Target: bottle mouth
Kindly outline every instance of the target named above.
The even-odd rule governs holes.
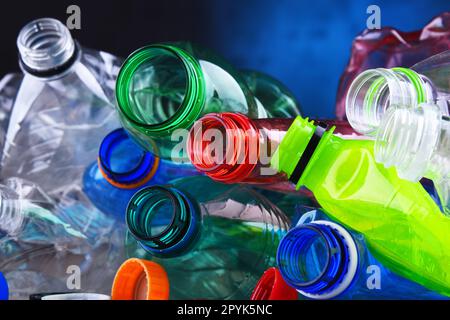
[[[273,267],[266,270],[263,275],[258,282],[249,300],[296,300],[298,296],[297,291],[286,283],[282,277],[278,269]]]
[[[394,166],[397,170],[399,177],[412,181],[418,181],[424,176],[434,149],[437,143],[439,136],[441,113],[437,106],[429,104],[421,104],[417,108],[413,109],[406,107],[399,107],[388,111],[385,118],[382,122],[376,138],[374,149],[376,161],[383,164],[388,168]]]
[[[354,129],[359,133],[371,136],[375,136],[384,115],[389,108],[402,105],[407,106],[416,106],[420,103],[427,101],[429,95],[425,89],[425,83],[417,73],[410,69],[404,68],[396,68],[390,69],[378,68],[364,71],[353,80],[346,97],[346,115],[348,120]]]
[[[123,116],[141,132],[152,137],[168,136],[176,129],[188,129],[199,116],[205,102],[205,86],[203,74],[199,62],[183,49],[170,45],[157,44],[144,47],[131,54],[124,63],[119,73],[116,84],[116,94],[119,110]]]
[[[199,219],[198,215],[199,209],[180,191],[172,187],[154,186],[144,188],[139,191],[131,198],[126,211],[126,220],[128,228],[131,234],[145,250],[154,255],[159,256],[175,256],[190,247],[197,235]]]
[[[277,254],[277,262],[283,277],[288,284],[295,288],[302,294],[308,297],[316,299],[328,299],[337,296],[350,286],[355,276],[358,262],[358,256],[353,238],[348,232],[337,224],[325,221],[317,221],[298,226],[290,230],[280,243]]]
[[[247,178],[257,165],[259,156],[259,133],[257,129],[249,118],[241,114],[233,113],[211,113],[198,120],[191,129],[189,134],[187,146],[188,154],[192,163],[196,169],[204,173],[214,180],[227,183],[234,183],[243,181]]]
[[[102,175],[110,184],[122,189],[132,189],[143,185],[152,179],[158,168],[160,159],[149,152],[143,150],[128,136],[124,129],[120,128],[108,134],[103,140],[99,148],[98,165],[100,171]]]
[[[52,18],[41,18],[33,21],[24,26],[20,32],[17,41],[17,45],[20,56],[21,65],[25,71],[37,76],[48,76],[60,73],[72,64],[76,57],[77,48],[68,28],[59,21]]]

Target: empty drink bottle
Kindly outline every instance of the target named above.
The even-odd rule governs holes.
[[[348,121],[358,133],[375,136],[381,122],[388,108],[405,107],[414,108],[423,103],[436,104],[443,115],[449,115],[450,109],[450,81],[450,49],[431,57],[409,68],[398,67],[390,69],[378,68],[365,71],[353,80],[346,97],[346,112]]]
[[[290,117],[299,115],[300,111],[289,101],[285,103],[292,95],[287,96],[284,88],[278,91],[280,98],[273,97],[274,91],[268,91],[269,98],[259,95],[260,99],[256,99],[239,73],[226,62],[212,53],[188,43],[175,43],[171,44],[153,44],[137,50],[128,57],[120,71],[116,86],[116,92],[119,113],[124,127],[143,148],[162,158],[187,159],[185,144],[186,132],[200,116],[211,112],[228,111],[246,114],[253,118],[270,118],[272,109],[275,114],[290,114]],[[270,87],[277,86],[277,81],[266,80]],[[267,102],[275,105],[261,105]]]
[[[340,78],[337,95],[336,110],[337,119],[345,118],[346,109],[345,104],[346,96],[349,88],[353,80],[364,71],[370,69],[379,68],[410,67],[419,62],[429,57],[437,54],[449,49],[450,45],[450,30],[448,26],[450,22],[450,12],[444,12],[434,18],[421,30],[417,30],[410,32],[404,32],[400,30],[389,27],[383,27],[380,29],[366,29],[353,40],[351,55],[347,66]]]
[[[448,236],[450,229],[450,218],[444,215],[436,204],[419,183],[401,179],[394,168],[387,168],[375,161],[373,140],[346,140],[332,134],[333,128],[326,130],[310,121],[297,117],[287,132],[271,160],[272,166],[279,172],[283,172],[297,187],[304,186],[311,190],[320,205],[329,216],[346,226],[364,235],[368,246],[375,257],[389,269],[432,290],[450,296],[450,273],[448,272],[450,264],[450,240]]]
[[[282,276],[289,285],[297,289],[303,298],[318,299],[445,299],[446,297],[430,291],[416,283],[401,277],[395,274],[386,268],[372,256],[362,235],[344,228],[335,222],[329,220],[326,215],[319,210],[314,210],[304,214],[296,226],[287,233],[280,243],[277,254],[277,262]]]
[[[57,193],[70,184],[81,184],[81,178],[86,166],[95,158],[101,139],[109,132],[118,126],[118,121],[114,107],[114,85],[121,61],[108,53],[90,50],[82,47],[72,38],[68,29],[59,21],[48,17],[30,22],[20,31],[17,41],[21,68],[24,74],[22,79],[17,85],[15,97],[10,112],[3,155],[1,160],[2,176],[6,177],[13,176],[23,177],[37,183],[47,192]]]
[[[440,202],[445,213],[450,215],[450,117],[442,116],[439,108],[433,105],[421,105],[415,109],[400,107],[389,110],[382,121],[376,138],[375,149],[375,159],[387,167],[395,166],[399,177],[412,181],[419,181],[423,176],[432,180],[439,196]]]
[[[107,230],[100,228],[108,224],[100,219],[99,213],[85,208],[78,202],[74,204],[65,206],[63,202],[56,203],[34,184],[18,178],[12,178],[5,181],[0,190],[0,268],[8,281],[11,299],[27,299],[29,295],[38,292],[51,292],[67,290],[67,284],[71,274],[78,273],[83,289],[104,292],[109,289],[116,269],[123,257],[120,253],[124,239],[119,235],[124,233],[111,228]]]
[[[172,185],[162,186],[153,186],[142,189],[134,195],[128,206],[126,219],[131,236],[128,245],[129,256],[149,259],[159,264],[166,270],[170,284],[170,299],[248,299],[259,278],[268,267],[274,266],[277,244],[288,228],[289,220],[278,208],[266,199],[250,189],[240,186],[231,186],[217,183],[206,177],[199,176],[190,178],[176,180]]]
[[[100,146],[98,156],[98,160],[89,166],[84,174],[83,183],[83,188],[84,192],[96,207],[102,211],[123,221],[124,220],[126,208],[131,197],[140,189],[146,186],[158,184],[166,184],[177,178],[191,176],[201,174],[189,163],[176,163],[168,160],[160,159],[151,153],[142,149],[130,139],[124,129],[116,129],[107,135],[103,140]]]
[[[253,119],[241,114],[224,112],[205,115],[197,121],[190,131],[187,148],[191,162],[199,171],[203,172],[214,180],[226,183],[250,183],[283,190],[292,190],[296,187],[288,182],[283,173],[277,173],[270,165],[270,160],[281,141],[294,120],[293,118]],[[337,125],[337,132],[347,135],[354,132],[347,122],[329,120],[325,123]]]

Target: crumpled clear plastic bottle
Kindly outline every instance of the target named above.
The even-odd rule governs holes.
[[[4,82],[2,94],[1,123],[8,122],[4,149],[1,161],[2,177],[17,176],[22,177],[37,183],[48,192],[56,192],[69,184],[80,182],[85,168],[95,156],[102,138],[119,124],[113,108],[115,79],[120,67],[121,60],[107,53],[82,48],[71,36],[69,30],[59,21],[48,17],[30,22],[20,31],[17,41],[20,57],[20,65],[25,75],[7,75],[0,83]],[[12,93],[11,88],[17,88],[12,103],[10,98]]]
[[[352,82],[358,74],[368,69],[377,68],[410,67],[419,62],[431,56],[449,49],[450,45],[450,12],[445,12],[430,21],[422,30],[410,32],[404,32],[388,27],[383,28],[379,30],[365,30],[361,35],[357,36],[353,42],[350,61],[340,79],[337,95],[336,114],[338,119],[344,119],[346,115],[345,112],[345,105],[346,95]]]
[[[123,241],[124,230],[115,226],[114,221],[110,221],[94,208],[84,207],[83,201],[70,202],[68,196],[64,197],[65,203],[57,204],[37,186],[31,182],[17,178],[12,178],[5,181],[0,187],[0,268],[8,282],[11,299],[27,299],[30,294],[42,292],[56,292],[77,289],[108,293],[114,273],[123,258],[120,254]],[[80,271],[80,288],[76,284],[76,280],[72,283],[69,277],[75,269]],[[75,287],[69,287],[70,283]]]

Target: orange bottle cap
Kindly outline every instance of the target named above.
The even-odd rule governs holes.
[[[169,300],[169,282],[167,274],[163,267],[154,262],[142,259],[132,258],[125,261],[117,271],[113,284],[111,296],[113,300]]]

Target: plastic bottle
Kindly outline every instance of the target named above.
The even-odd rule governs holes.
[[[448,236],[450,229],[450,219],[441,213],[437,205],[418,182],[412,182],[399,178],[394,168],[388,169],[375,161],[373,140],[346,140],[332,134],[333,129],[325,130],[298,116],[289,129],[271,160],[271,165],[279,172],[284,172],[297,187],[304,186],[311,190],[320,205],[331,218],[364,235],[371,252],[381,263],[394,272],[439,293],[450,295],[450,240]]]
[[[346,111],[345,102],[347,93],[351,83],[355,78],[365,70],[379,68],[410,67],[419,62],[429,57],[447,50],[450,46],[450,31],[448,27],[450,23],[450,12],[444,12],[431,20],[422,30],[409,32],[405,32],[389,27],[383,27],[380,29],[366,30],[356,37],[353,41],[350,60],[344,72],[340,78],[337,95],[336,114],[338,119],[344,119]]]
[[[199,170],[214,180],[226,183],[251,183],[282,190],[294,190],[295,186],[287,182],[284,174],[275,172],[270,166],[270,159],[294,120],[290,118],[266,119],[251,119],[244,115],[240,114],[224,112],[219,114],[213,113],[204,116],[197,121],[190,131],[187,148],[191,163]],[[330,124],[337,124],[337,131],[346,135],[353,131],[347,122],[324,121]]]
[[[282,83],[268,75],[255,70],[241,70],[240,73],[245,82],[252,93],[255,99],[259,109],[263,109],[267,111],[270,118],[289,118],[297,116],[302,116],[301,107],[291,92]]]
[[[86,166],[95,158],[98,146],[104,136],[119,125],[114,106],[114,85],[121,61],[117,58],[104,52],[94,51],[82,47],[72,38],[68,29],[59,21],[47,17],[30,22],[20,31],[17,41],[20,59],[20,66],[24,75],[17,90],[9,118],[4,151],[1,163],[3,177],[15,176],[25,178],[39,184],[47,192],[59,192],[69,184],[81,183],[81,178]]]
[[[51,292],[67,290],[67,282],[70,275],[78,269],[80,277],[80,284],[87,290],[104,291],[109,290],[115,269],[123,258],[120,252],[124,238],[116,235],[125,231],[111,229],[112,224],[107,225],[107,220],[101,219],[100,212],[84,207],[81,201],[75,204],[56,203],[39,188],[32,183],[16,178],[12,178],[5,181],[6,185],[0,187],[0,268],[8,281],[11,299],[28,299],[28,295],[38,292]],[[111,228],[105,229],[105,224]]]
[[[9,296],[9,291],[8,284],[2,273],[0,271],[0,300],[8,300]]]
[[[277,207],[254,191],[241,186],[230,186],[216,183],[206,177],[199,176],[175,181],[171,186],[153,186],[142,189],[132,197],[127,210],[127,224],[131,235],[129,243],[129,256],[149,259],[161,265],[167,272],[170,282],[170,299],[247,299],[262,273],[269,267],[274,265],[276,249],[279,241],[288,228],[289,220]],[[147,255],[143,255],[142,248]],[[136,249],[136,240],[139,245]]]
[[[298,296],[297,291],[286,283],[278,269],[274,267],[272,267],[266,270],[256,285],[249,300],[297,300]]]
[[[376,139],[375,148],[375,159],[387,167],[395,167],[400,178],[418,182],[422,177],[430,178],[434,183],[443,209],[446,214],[450,214],[450,117],[442,116],[439,108],[433,105],[421,105],[415,109],[401,107],[389,110],[381,123]]]
[[[450,84],[448,80],[450,76],[450,49],[429,58],[415,65],[411,69],[398,67],[390,69],[379,68],[365,71],[356,77],[351,84],[346,97],[346,112],[348,121],[357,132],[367,135],[375,136],[387,109],[405,106],[413,109],[422,103],[436,104],[444,115],[450,115]]]
[[[190,163],[175,163],[168,160],[160,159],[149,152],[145,151],[137,145],[129,138],[124,129],[116,129],[107,135],[103,140],[100,146],[98,156],[98,160],[89,166],[86,170],[83,179],[83,191],[97,208],[104,212],[121,220],[124,221],[126,208],[130,199],[137,191],[145,186],[160,184],[166,184],[177,178],[191,176],[201,174]]]
[[[222,111],[240,112],[254,118],[265,118],[269,116],[273,107],[274,113],[280,113],[280,106],[278,102],[287,97],[283,89],[278,90],[282,96],[278,101],[273,98],[263,100],[277,103],[274,106],[262,106],[262,101],[255,98],[240,74],[236,71],[226,62],[212,53],[188,43],[175,43],[171,44],[153,44],[137,50],[128,57],[120,71],[116,86],[116,92],[119,113],[124,127],[143,148],[162,158],[180,159],[188,159],[183,147],[186,142],[182,139],[180,147],[180,138],[186,137],[183,131],[189,129],[197,118],[207,113]],[[293,110],[290,100],[284,113],[295,112],[291,117],[300,114],[300,110]],[[276,81],[269,81],[271,86],[276,86]]]
[[[416,283],[394,274],[373,257],[367,247],[363,235],[346,229],[342,226],[330,220],[319,209],[304,213],[296,227],[290,230],[280,243],[277,254],[277,262],[282,276],[288,284],[297,289],[303,298],[316,299],[397,299],[445,299],[446,297],[430,291]]]

